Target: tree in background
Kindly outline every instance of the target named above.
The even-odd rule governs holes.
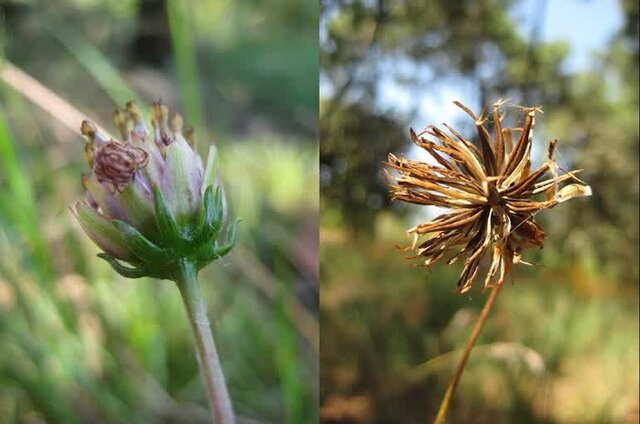
[[[338,210],[341,218],[357,235],[368,233],[372,230],[376,211],[390,203],[386,188],[379,172],[380,158],[405,144],[405,132],[394,120],[371,111],[360,103],[342,104],[336,109],[333,105],[325,103],[326,107],[321,107],[320,125],[321,149],[321,184],[324,200]]]

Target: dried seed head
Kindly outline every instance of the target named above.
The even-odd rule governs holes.
[[[484,284],[485,288],[503,282],[506,275],[510,275],[512,263],[523,263],[519,252],[528,247],[541,247],[545,237],[544,230],[533,220],[537,213],[574,197],[589,196],[592,190],[575,176],[576,171],[561,175],[557,174],[557,166],[552,158],[556,141],[551,142],[548,149],[548,160],[537,170],[531,171],[531,144],[536,112],[541,112],[541,108],[521,108],[527,111],[522,128],[502,128],[500,109],[505,102],[501,99],[493,105],[493,139],[485,125],[487,120],[474,114],[470,109],[458,102],[453,102],[473,119],[479,141],[475,145],[454,129],[445,124],[452,136],[431,125],[419,134],[410,129],[411,140],[430,154],[435,163],[427,163],[409,160],[389,154],[385,175],[390,187],[392,199],[423,205],[432,205],[447,208],[451,211],[407,231],[414,239],[413,247],[419,256],[425,256],[425,264],[429,265],[444,257],[449,265],[464,256],[465,264],[457,285],[461,293],[468,291],[477,275],[482,257],[491,257],[491,263]],[[533,198],[542,193],[547,194],[547,199],[539,201]],[[567,181],[574,182],[557,191],[558,185]],[[510,135],[520,132],[518,139],[514,144]]]

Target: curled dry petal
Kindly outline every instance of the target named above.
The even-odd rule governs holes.
[[[94,163],[93,172],[99,182],[105,185],[110,191],[122,191],[132,180],[137,170],[147,165],[149,157],[144,150],[114,141],[108,141],[98,147],[93,159]]]

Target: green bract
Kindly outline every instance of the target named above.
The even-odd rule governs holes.
[[[109,263],[119,274],[129,278],[149,277],[176,280],[183,265],[187,263],[199,270],[212,261],[229,253],[236,241],[238,219],[227,226],[225,241],[219,241],[218,237],[222,231],[226,213],[224,194],[216,169],[216,147],[211,145],[205,169],[194,147],[193,132],[182,135],[182,118],[177,114],[168,126],[168,109],[160,103],[153,104],[153,138],[149,138],[149,132],[142,122],[137,107],[130,101],[124,111],[117,110],[114,118],[124,141],[117,141],[98,131],[95,125],[87,121],[83,122],[81,130],[88,140],[87,157],[92,173],[82,178],[87,194],[72,210],[86,233],[105,252],[98,255]]]

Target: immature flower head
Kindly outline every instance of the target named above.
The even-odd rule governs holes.
[[[86,192],[84,199],[78,202],[72,210],[87,234],[105,252],[99,255],[110,263],[120,274],[133,278],[144,276],[172,279],[180,261],[188,260],[200,268],[229,252],[235,243],[237,221],[228,227],[227,241],[220,245],[216,240],[226,213],[224,194],[217,175],[215,146],[210,146],[206,167],[194,149],[193,131],[182,134],[182,118],[176,114],[170,120],[168,110],[160,101],[152,105],[151,133],[142,121],[139,109],[132,101],[123,110],[117,109],[114,114],[114,120],[121,134],[121,140],[116,140],[100,131],[89,121],[83,121],[80,132],[87,138],[86,156],[91,172],[82,179]],[[119,261],[129,262],[130,268]]]
[[[549,142],[548,159],[537,170],[531,171],[531,159],[532,134],[536,112],[541,112],[541,108],[523,108],[526,116],[521,128],[502,128],[500,109],[504,102],[499,100],[493,107],[493,138],[485,125],[487,119],[477,116],[460,102],[453,102],[474,120],[478,136],[478,144],[473,144],[454,129],[445,124],[451,135],[434,126],[429,126],[419,134],[410,131],[412,142],[428,152],[434,161],[430,164],[389,154],[387,165],[393,172],[385,171],[392,198],[423,205],[431,205],[448,208],[449,212],[409,229],[408,233],[414,236],[413,248],[419,256],[426,257],[425,264],[429,265],[444,257],[449,265],[464,257],[464,267],[458,282],[458,289],[462,294],[470,289],[479,271],[483,257],[492,257],[484,283],[485,288],[503,282],[506,275],[510,274],[512,263],[527,263],[521,260],[521,251],[528,247],[541,247],[546,236],[541,226],[534,221],[535,215],[540,211],[554,206],[573,197],[591,195],[591,189],[574,175],[579,171],[572,171],[559,176],[553,157],[556,141]],[[519,134],[514,144],[511,134]],[[573,182],[559,189],[560,184]]]

